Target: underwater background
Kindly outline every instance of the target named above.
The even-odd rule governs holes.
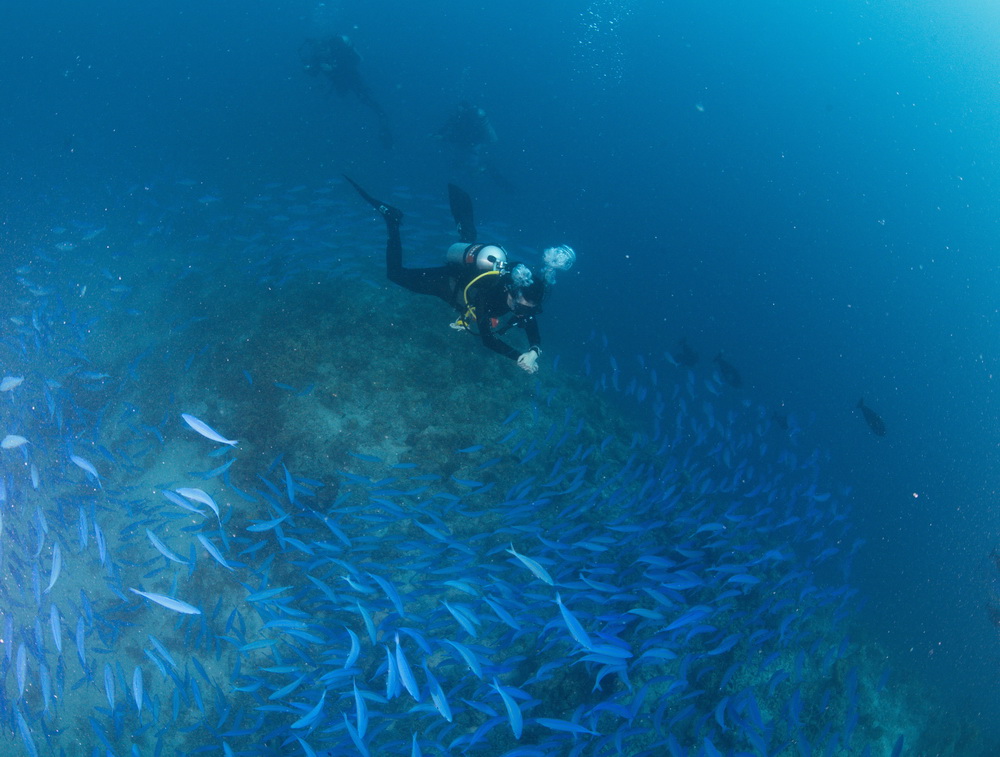
[[[983,2],[503,2],[101,2],[8,3],[0,11],[0,647],[0,749],[10,754],[993,755],[1000,753],[1000,510],[997,506],[997,149],[1000,9]],[[385,282],[383,223],[340,177],[345,174],[402,211],[406,263],[435,266],[456,237],[445,186],[454,181],[473,195],[481,236],[533,261],[551,245],[572,244],[579,257],[545,301],[541,371],[532,377],[449,326],[451,310]],[[371,109],[303,71],[303,42],[346,33],[362,58],[358,69],[393,132],[387,149]],[[498,137],[480,162],[459,160],[435,134],[463,98],[486,110]],[[199,419],[235,445],[203,438],[183,416]]]

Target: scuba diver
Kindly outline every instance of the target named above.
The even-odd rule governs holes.
[[[330,35],[319,39],[307,39],[300,48],[300,54],[304,70],[312,76],[325,75],[340,97],[353,93],[361,103],[373,111],[378,119],[380,140],[386,149],[391,149],[393,142],[385,111],[373,97],[359,72],[360,57],[347,35]]]
[[[461,100],[444,125],[432,135],[450,145],[453,151],[453,171],[474,174],[487,174],[501,187],[506,190],[511,190],[512,186],[487,158],[486,154],[491,146],[497,143],[498,139],[491,122],[484,109],[465,100]]]
[[[576,260],[575,251],[564,245],[544,250],[542,270],[536,272],[522,262],[508,261],[506,252],[497,245],[477,244],[471,197],[459,188],[449,183],[449,196],[452,214],[458,227],[460,241],[448,248],[446,265],[427,268],[403,268],[400,230],[403,214],[397,209],[374,198],[350,178],[345,177],[361,196],[385,219],[387,230],[386,267],[389,280],[415,293],[432,295],[440,298],[456,309],[459,315],[450,325],[454,330],[478,333],[484,346],[515,361],[518,366],[530,374],[537,372],[541,341],[537,319],[548,285],[554,283],[556,271],[569,269]],[[525,330],[529,347],[523,352],[519,352],[498,338],[516,325]]]

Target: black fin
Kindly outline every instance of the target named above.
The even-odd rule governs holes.
[[[359,185],[345,174],[344,177],[356,190],[362,198],[366,201],[389,222],[398,223],[402,221],[403,215],[401,211],[391,206],[376,199],[370,195]]]
[[[477,233],[474,222],[473,208],[471,197],[461,188],[449,183],[448,185],[450,206],[453,217],[458,228],[460,241],[464,243],[472,243],[476,241]]]

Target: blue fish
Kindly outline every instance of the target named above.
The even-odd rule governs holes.
[[[206,550],[219,564],[229,570],[234,570],[233,566],[229,565],[228,563],[218,550],[213,543],[208,540],[203,534],[199,533],[197,537]]]
[[[351,647],[343,667],[346,668],[351,668],[357,660],[360,654],[360,640],[353,630],[349,628],[347,629],[351,643]]]
[[[374,647],[376,643],[376,632],[373,620],[369,612],[358,602],[355,603],[359,613],[362,617],[369,635],[370,643]]]
[[[148,527],[145,531],[148,539],[153,545],[163,556],[172,561],[185,565],[189,564],[187,561],[180,557],[166,546]]]
[[[37,757],[38,753],[33,741],[30,729],[19,709],[16,712],[16,717],[18,730],[24,742],[27,752],[30,757]]]
[[[593,643],[588,634],[578,620],[565,606],[562,601],[559,593],[557,591],[556,600],[564,621],[573,638],[585,649],[590,650],[593,648]]]
[[[446,696],[439,682],[430,670],[425,660],[423,664],[423,668],[428,681],[432,703],[444,719],[449,723],[453,721],[453,716],[451,708]]]
[[[247,527],[247,530],[253,532],[263,532],[274,529],[286,520],[289,516],[287,513],[277,518],[268,521],[260,522],[261,521],[256,522],[252,525]]]
[[[115,707],[115,685],[113,672],[110,663],[105,663],[104,670],[104,683],[106,695],[110,708],[113,711]]]
[[[237,445],[238,441],[227,439],[199,419],[190,414],[182,413],[181,416],[185,423],[202,436],[212,441],[231,446]]]
[[[446,639],[444,641],[456,650],[476,677],[482,680],[483,674],[480,662],[473,652],[469,648],[462,644]]]
[[[99,487],[101,487],[100,477],[94,465],[85,458],[73,454],[69,456],[71,461],[72,462],[83,470],[97,482]]]
[[[272,701],[280,699],[295,691],[302,682],[307,678],[307,674],[303,674],[289,684],[269,695],[268,699]]]
[[[182,614],[201,614],[201,610],[185,602],[165,595],[154,593],[141,591],[130,587],[130,591],[142,596],[166,608]],[[82,616],[78,625],[78,639],[82,626]]]
[[[137,713],[141,716],[143,700],[143,678],[141,668],[136,666],[134,670],[132,682],[133,695],[137,709]]]
[[[548,718],[535,718],[534,722],[552,730],[578,734],[601,735],[596,732],[576,723],[560,719]]]
[[[54,603],[50,607],[50,623],[53,640],[59,654],[62,654],[62,641],[60,615],[59,611]]]
[[[469,617],[460,611],[452,607],[447,600],[443,600],[443,604],[448,611],[467,633],[475,639],[478,635],[476,629]]]
[[[352,681],[356,710],[357,731],[359,739],[363,739],[367,731],[368,719],[368,715],[367,706],[363,697],[356,686],[356,681]]]
[[[76,645],[81,666],[86,672],[87,668],[85,649],[85,629],[83,616],[79,616],[77,621],[76,632]]]
[[[316,704],[311,710],[296,721],[290,726],[295,729],[302,728],[307,728],[318,719],[325,702],[326,690],[324,690],[320,698]]]
[[[23,698],[26,681],[26,652],[23,644],[18,644],[16,659],[16,673],[19,695]]]
[[[735,633],[728,636],[716,647],[705,653],[711,656],[721,654],[733,648],[739,641],[742,637],[742,633]]]
[[[516,739],[520,739],[523,729],[523,717],[518,705],[514,700],[499,683],[495,676],[491,687],[500,695],[507,711],[510,725],[513,733]]]
[[[904,734],[901,734],[898,738],[894,745],[891,753],[891,757],[899,757],[901,756],[904,743]]]
[[[405,618],[405,614],[401,597],[393,585],[388,580],[370,572],[369,574],[381,587],[393,604],[397,612],[401,617]]]
[[[383,645],[386,655],[386,698],[390,700],[394,698],[400,694],[401,688],[398,671],[398,667],[395,659],[392,653],[386,645]]]
[[[505,550],[516,558],[538,578],[549,585],[554,585],[554,581],[545,568],[541,566],[538,562],[531,558],[518,553],[512,543],[509,549]]]
[[[401,682],[413,699],[420,703],[421,695],[416,681],[400,641],[398,631],[395,635],[395,658],[397,668]]]
[[[345,727],[359,754],[363,757],[369,757],[369,752],[356,728],[350,722],[346,713],[342,713]]]

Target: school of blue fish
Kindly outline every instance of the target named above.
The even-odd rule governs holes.
[[[351,448],[327,461],[281,442],[299,437],[312,450],[340,443],[323,419],[351,372],[298,371],[274,376],[249,354],[240,362],[220,359],[211,339],[223,321],[208,301],[243,287],[261,293],[327,282],[388,304],[401,294],[381,282],[372,223],[337,181],[317,188],[269,186],[248,200],[205,207],[197,182],[177,181],[146,191],[111,217],[54,228],[24,249],[0,339],[0,613],[0,724],[26,754],[427,755],[899,755],[905,739],[875,715],[890,689],[888,672],[871,668],[849,635],[859,597],[848,582],[851,559],[863,543],[853,536],[845,492],[824,478],[821,452],[800,447],[798,427],[724,386],[718,375],[679,368],[663,357],[616,358],[595,334],[593,351],[578,371],[554,364],[539,379],[512,376],[522,394],[496,392],[455,435],[457,442],[425,459],[405,437],[352,435]],[[439,218],[408,217],[408,240],[433,239]],[[202,297],[161,296],[157,288],[180,278]],[[252,390],[270,406],[265,424],[239,393]],[[203,377],[213,371],[232,382],[204,389]],[[450,412],[449,387],[435,387],[443,414]],[[341,414],[392,413],[384,407],[350,407]],[[465,360],[489,359],[465,343]],[[378,390],[386,405],[398,378]]]

